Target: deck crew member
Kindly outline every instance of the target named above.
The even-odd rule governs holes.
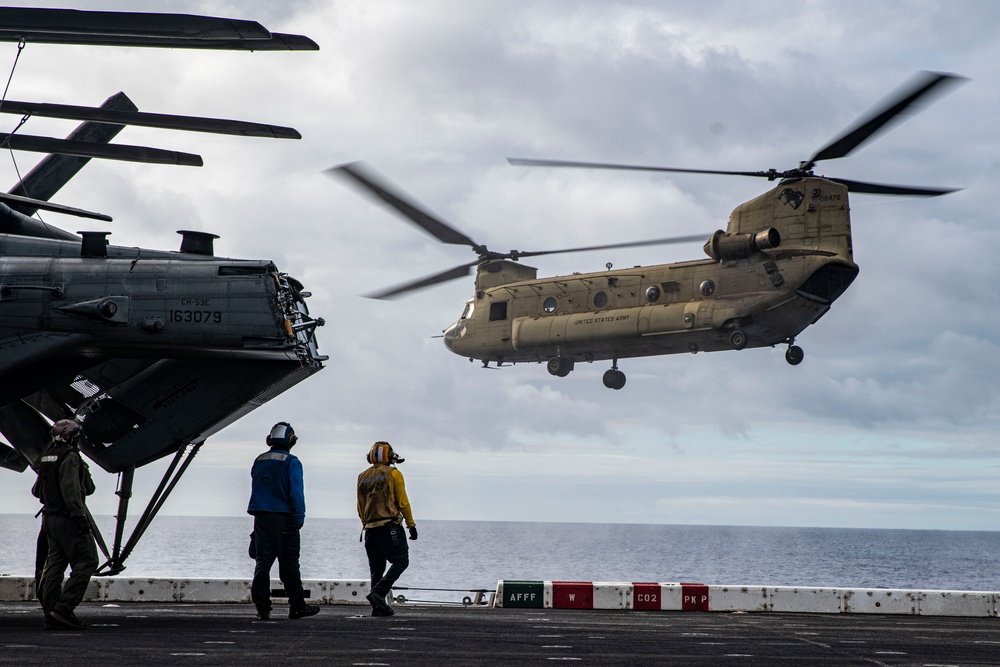
[[[385,599],[393,585],[409,564],[407,539],[401,523],[405,520],[411,540],[416,540],[418,536],[402,474],[393,464],[404,462],[387,442],[378,441],[371,448],[366,459],[373,465],[358,475],[357,510],[363,526],[365,546],[370,568],[371,590],[367,597],[373,608],[372,616],[390,616],[395,613]],[[386,572],[386,562],[392,564]]]
[[[85,503],[85,497],[95,492],[95,486],[87,464],[80,455],[79,448],[83,433],[80,423],[69,418],[54,423],[50,430],[50,440],[40,457],[37,466],[38,477],[31,491],[42,502],[43,525],[47,546],[45,561],[40,580],[38,594],[45,616],[45,629],[61,629],[86,630],[86,624],[77,618],[74,611],[84,597],[91,577],[98,567],[97,550]],[[67,566],[71,567],[70,577],[63,585],[63,579]]]
[[[290,424],[280,421],[273,426],[266,439],[269,450],[256,458],[251,470],[252,490],[247,512],[254,516],[253,539],[256,563],[251,589],[251,598],[257,610],[257,618],[268,621],[272,608],[270,593],[270,571],[276,558],[279,564],[279,577],[289,597],[289,618],[298,619],[314,615],[320,611],[320,607],[306,604],[300,573],[300,531],[305,521],[305,505],[302,463],[289,452],[298,440]]]

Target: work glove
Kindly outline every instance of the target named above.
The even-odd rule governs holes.
[[[408,531],[410,539],[414,541],[418,539],[418,535],[417,530],[415,526],[409,526]]]
[[[76,524],[80,535],[86,535],[91,532],[91,525],[87,517],[74,517],[74,521]]]

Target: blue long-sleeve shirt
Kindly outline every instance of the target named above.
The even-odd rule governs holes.
[[[285,450],[271,449],[257,457],[251,470],[252,488],[248,509],[249,514],[260,512],[274,512],[291,514],[300,526],[305,522],[305,506],[302,465],[298,459]]]

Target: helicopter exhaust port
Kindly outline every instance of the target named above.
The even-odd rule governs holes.
[[[711,258],[716,261],[744,259],[754,253],[779,247],[781,239],[780,234],[776,228],[769,228],[756,233],[738,234],[730,234],[718,229],[704,246],[704,252]]]

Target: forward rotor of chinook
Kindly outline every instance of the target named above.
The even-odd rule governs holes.
[[[487,261],[504,259],[515,261],[523,258],[547,255],[697,242],[704,242],[705,235],[701,234],[569,248],[530,251],[512,250],[505,252],[490,251],[485,244],[480,244],[424,207],[371,168],[360,162],[352,162],[327,169],[326,173],[331,176],[345,179],[347,183],[370,195],[413,224],[442,243],[468,247],[478,255],[476,259],[435,274],[366,295],[371,298],[388,299],[416,290],[469,276],[475,267]]]

